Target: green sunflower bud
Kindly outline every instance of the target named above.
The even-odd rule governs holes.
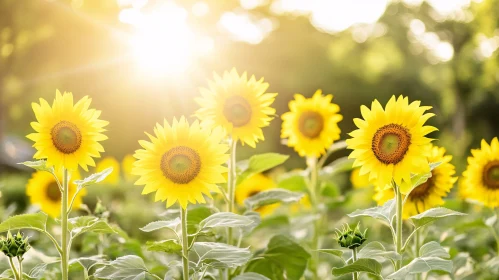
[[[367,229],[363,232],[360,231],[358,223],[355,229],[351,229],[349,225],[348,226],[347,224],[343,226],[342,230],[337,229],[337,237],[336,239],[339,245],[342,247],[350,249],[354,249],[360,246],[367,240],[366,237]]]
[[[97,217],[106,219],[109,218],[110,213],[107,208],[103,205],[100,199],[98,199],[96,206],[94,210],[94,215]]]
[[[20,232],[13,236],[9,231],[6,237],[0,237],[0,249],[6,256],[11,258],[16,257],[21,257],[31,248],[28,241],[28,237],[24,238]]]

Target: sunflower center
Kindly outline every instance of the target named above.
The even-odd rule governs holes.
[[[489,162],[487,165],[485,165],[483,173],[483,182],[487,188],[491,189],[495,189],[493,190],[499,189],[499,160]]]
[[[311,111],[306,112],[302,113],[298,120],[298,126],[299,130],[302,134],[308,138],[312,139],[318,137],[321,133],[323,129],[324,125],[324,120],[321,114]]]
[[[433,186],[433,175],[432,173],[432,177],[428,178],[428,180],[424,183],[418,186],[410,192],[409,197],[412,200],[422,200],[429,196],[431,190]]]
[[[245,125],[250,122],[252,114],[251,106],[246,99],[240,96],[232,96],[226,100],[223,110],[223,113],[227,120],[232,123],[236,127],[240,127]]]
[[[178,146],[171,149],[162,156],[160,167],[165,177],[169,179],[173,182],[179,184],[186,184],[193,180],[199,174],[201,167],[201,160],[198,153],[191,148],[183,146]]]
[[[46,188],[46,195],[49,199],[50,200],[54,202],[57,202],[61,200],[61,193],[58,186],[56,182],[51,182]]]
[[[372,140],[372,149],[377,159],[382,162],[386,164],[396,164],[401,161],[404,157],[409,148],[411,141],[411,137],[408,130],[404,127],[400,125],[396,124],[390,124],[382,127],[377,130]]]
[[[73,153],[78,150],[81,145],[82,140],[82,136],[80,131],[77,126],[70,122],[66,121],[61,121],[54,126],[51,131],[51,135],[52,141],[55,147],[61,152],[65,154],[69,154]]]

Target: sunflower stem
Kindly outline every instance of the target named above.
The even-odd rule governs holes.
[[[235,198],[236,178],[237,174],[236,173],[236,151],[237,141],[231,138],[230,143],[231,149],[229,162],[228,163],[228,183],[227,181],[229,198],[228,208],[228,212],[234,212],[235,204]],[[233,236],[233,231],[230,226],[227,231],[227,243],[232,246]]]
[[[19,275],[20,275],[12,259],[12,257],[7,258],[9,259],[9,264],[16,280],[22,280]]]
[[[421,232],[418,230],[415,235],[415,256],[420,258],[419,249],[421,246]],[[422,275],[423,274],[419,273],[417,274],[416,275],[416,280],[420,280],[422,279]]]
[[[20,256],[17,257],[17,258],[19,265],[19,271],[20,279],[22,280],[23,278],[23,269],[22,264],[23,258]]]
[[[180,205],[181,216],[182,238],[182,260],[183,276],[183,280],[189,280],[189,265],[188,254],[189,246],[188,242],[187,221],[187,209],[185,209],[181,206]]]
[[[352,251],[353,256],[352,259],[353,257],[353,261],[354,263],[357,259],[357,248],[353,248]],[[352,274],[353,276],[353,280],[358,280],[358,276],[359,276],[357,272],[353,272]]]
[[[318,216],[314,223],[313,237],[312,242],[312,247],[313,253],[311,261],[312,261],[311,269],[315,279],[319,279],[317,274],[317,270],[319,262],[319,254],[317,250],[319,249],[319,242],[320,236],[319,231],[321,227],[321,215],[319,215],[319,204],[317,192],[317,185],[318,169],[317,158],[313,157],[314,158],[307,158],[307,164],[310,170],[310,175],[309,188],[310,196],[313,207],[313,215]]]
[[[401,256],[400,260],[397,260],[395,268],[396,271],[400,269],[402,265],[402,256],[403,252],[402,247],[403,243],[402,226],[402,222],[403,204],[402,195],[400,191],[400,189],[393,181],[393,186],[395,191],[396,199],[396,252]]]
[[[68,196],[69,176],[67,168],[63,168],[63,180],[62,184],[63,188],[61,203],[61,230],[62,234],[61,249],[62,249],[61,254],[61,266],[62,280],[68,280],[68,261],[69,257],[68,234]]]

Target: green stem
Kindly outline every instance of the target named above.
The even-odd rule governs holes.
[[[353,257],[353,261],[354,263],[357,259],[357,248],[353,248],[355,249],[352,249]],[[357,272],[352,273],[353,275],[353,280],[358,280],[358,276],[359,276]]]
[[[61,203],[61,229],[62,235],[61,250],[62,248],[61,257],[61,266],[62,280],[68,280],[68,262],[69,258],[68,222],[68,198],[69,180],[69,176],[67,168],[63,168],[63,183],[62,181],[63,189]]]
[[[415,255],[416,257],[420,257],[419,253],[419,249],[421,246],[421,232],[418,230],[415,235]],[[416,280],[420,280],[422,279],[421,275],[423,274],[419,273],[417,274],[416,275]]]
[[[183,280],[189,280],[189,269],[188,250],[188,246],[189,248],[188,242],[187,221],[187,210],[181,207],[180,206],[181,214],[182,238],[182,254]]]
[[[497,232],[494,227],[494,225],[491,225],[490,228],[493,235],[495,239],[496,245],[496,253],[498,257],[499,255],[499,236]]]
[[[227,181],[228,189],[229,201],[227,211],[230,212],[234,212],[235,204],[235,200],[236,178],[236,151],[237,141],[230,139],[231,151],[228,166],[229,171],[228,176],[228,183]],[[227,233],[227,243],[232,246],[233,236],[233,231],[231,227],[229,227]]]
[[[403,244],[402,225],[403,204],[402,195],[398,186],[397,187],[395,183],[393,183],[395,191],[396,197],[396,252],[400,255],[401,259],[396,262],[396,264],[395,271],[399,270],[402,266],[402,253],[403,255],[402,248]]]
[[[17,258],[19,265],[19,271],[20,279],[23,279],[23,274],[22,259],[23,261],[22,257],[18,256]]]
[[[14,263],[13,262],[12,257],[9,257],[9,263],[12,271],[14,275],[16,280],[23,280],[20,277],[18,272],[16,268]]]
[[[312,242],[312,264],[311,268],[315,279],[319,279],[317,274],[317,270],[319,262],[319,255],[318,250],[320,246],[319,244],[320,234],[322,215],[319,215],[320,210],[319,207],[319,200],[317,186],[318,173],[318,169],[317,158],[308,158],[307,161],[310,171],[310,179],[308,188],[309,188],[311,204],[313,205],[313,214],[319,217],[314,221],[314,226]]]

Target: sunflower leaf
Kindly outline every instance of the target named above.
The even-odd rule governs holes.
[[[196,262],[206,264],[211,266],[215,268],[234,268],[246,264],[251,257],[251,253],[248,248],[241,248],[229,245],[223,243],[205,242],[195,242],[189,256],[193,259],[197,259]]]
[[[233,278],[233,280],[271,280],[265,276],[262,275],[257,273],[251,272],[247,272]]]
[[[331,273],[335,276],[339,276],[356,272],[365,272],[370,274],[378,278],[381,278],[381,273],[382,265],[377,261],[373,259],[366,258],[362,258],[352,263],[339,268],[333,268]]]
[[[38,171],[46,171],[52,173],[54,173],[54,168],[51,166],[47,166],[47,164],[46,160],[39,160],[35,161],[27,161],[19,163],[17,163],[34,169]]]
[[[376,259],[379,257],[382,257],[388,259],[395,260],[400,260],[401,256],[394,251],[387,251],[385,247],[379,242],[375,241],[374,241],[365,245],[358,253],[358,257],[359,259],[364,258],[369,259],[367,258]]]
[[[449,254],[439,243],[435,241],[431,241],[423,245],[419,250],[419,256],[424,257],[435,257],[446,258],[450,258]]]
[[[347,215],[350,217],[368,216],[377,219],[384,221],[390,225],[392,220],[395,215],[395,209],[396,211],[395,204],[396,206],[395,199],[391,199],[381,206],[374,207],[366,209],[357,210]]]
[[[413,274],[417,274],[424,273],[430,271],[444,271],[450,273],[452,272],[453,265],[452,261],[443,259],[436,257],[420,257],[413,260],[408,264],[397,271],[393,273],[386,277],[388,279],[406,279],[409,275]]]
[[[227,227],[243,227],[251,225],[254,221],[248,217],[229,212],[220,212],[209,216],[200,222],[199,226],[201,230],[206,228]]]
[[[178,217],[173,220],[163,221],[158,221],[152,222],[141,228],[140,229],[140,230],[145,232],[149,232],[165,228],[167,228],[176,232],[176,228],[181,222],[180,217],[179,219]]]
[[[462,216],[467,215],[467,214],[455,211],[442,207],[438,207],[436,208],[432,208],[424,212],[411,217],[410,218],[414,224],[416,228],[417,229],[422,227],[430,223],[445,217],[454,216]]]
[[[46,231],[46,227],[48,216],[42,212],[30,214],[24,214],[13,216],[4,221],[0,225],[0,232],[3,232],[11,230],[24,229],[31,229],[40,231],[44,232]]]
[[[246,208],[250,210],[259,208],[259,207],[280,202],[283,203],[297,202],[305,195],[300,192],[293,192],[283,189],[274,188],[276,189],[272,189],[258,193],[248,198],[244,201]]]
[[[114,168],[110,167],[102,171],[91,175],[82,180],[75,180],[74,182],[77,186],[78,184],[78,189],[81,189],[90,185],[92,185],[100,182],[104,180],[108,175],[112,173],[113,169]]]
[[[417,187],[423,184],[428,181],[428,179],[432,177],[432,171],[436,168],[442,163],[440,162],[434,162],[436,163],[431,163],[429,164],[430,170],[430,172],[422,174],[412,174],[411,177],[411,184],[409,190],[406,192],[402,192],[407,196],[404,200],[404,204],[410,193]]]
[[[87,232],[104,233],[118,233],[104,220],[96,217],[90,216],[79,216],[81,217],[76,217],[68,220],[68,229],[71,233],[73,239],[74,238],[79,235]]]
[[[142,258],[132,255],[128,255],[126,256],[120,257],[95,271],[94,276],[98,278],[106,279],[125,280],[134,280],[145,279],[147,274],[149,273],[147,268]]]
[[[164,252],[172,254],[176,253],[180,253],[182,250],[182,245],[179,244],[177,240],[171,239],[167,240],[157,241],[147,241],[146,244],[147,250],[150,251]]]
[[[286,161],[289,157],[288,155],[284,155],[276,153],[266,153],[252,156],[249,160],[239,162],[238,166],[242,173],[237,177],[237,186],[241,183],[246,179],[251,176],[255,174],[263,172],[279,165]]]

